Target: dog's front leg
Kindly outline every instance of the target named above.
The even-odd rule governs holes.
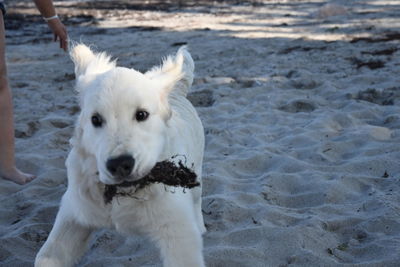
[[[157,221],[152,221],[151,237],[157,244],[160,249],[164,267],[201,267],[205,266],[202,252],[203,246],[202,242],[201,229],[199,229],[196,219],[193,207],[189,198],[184,198],[180,199],[177,195],[177,199],[167,199],[171,201],[158,202],[152,208],[153,216],[157,217]]]
[[[66,210],[62,205],[59,212],[58,212],[54,226],[47,240],[42,247],[36,257],[35,262],[35,267],[62,267],[73,266],[85,251],[86,245],[92,231],[89,227],[86,227],[76,222],[73,217],[68,215]]]
[[[193,226],[191,230],[187,227],[178,227],[178,225],[173,226],[168,226],[163,229],[163,235],[159,234],[157,241],[159,247],[160,247],[163,260],[163,267],[201,267],[205,266],[202,253],[202,238],[200,232]]]

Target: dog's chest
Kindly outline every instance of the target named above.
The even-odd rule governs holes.
[[[131,234],[134,233],[138,233],[142,232],[143,225],[146,225],[147,222],[146,217],[146,210],[145,205],[143,205],[134,200],[133,200],[128,197],[120,197],[114,201],[113,199],[112,207],[109,214],[112,227],[116,229],[119,232]]]
[[[127,190],[125,196],[119,195],[112,198],[111,202],[107,203],[103,202],[96,207],[96,220],[103,223],[103,226],[114,228],[119,232],[131,234],[136,233],[143,233],[148,227],[149,223],[151,223],[152,212],[154,211],[154,206],[158,201],[160,195],[164,195],[164,193],[157,189],[158,186],[153,185],[148,188],[134,193],[132,190]],[[87,218],[92,220],[94,218]]]

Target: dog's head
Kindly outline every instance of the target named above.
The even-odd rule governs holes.
[[[72,48],[71,53],[72,60],[75,64],[76,86],[80,96],[81,113],[79,116],[77,128],[75,135],[75,143],[89,155],[95,158],[100,181],[106,184],[113,184],[140,179],[149,172],[160,159],[166,140],[166,133],[168,122],[173,115],[168,102],[168,97],[173,89],[185,94],[193,79],[193,61],[185,48],[181,48],[175,56],[168,57],[160,67],[156,67],[145,73],[141,73],[133,69],[118,67],[105,53],[93,53],[87,46],[80,44]]]

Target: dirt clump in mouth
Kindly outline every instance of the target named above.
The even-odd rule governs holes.
[[[127,181],[120,184],[110,185],[105,185],[104,200],[106,204],[110,203],[115,196],[128,196],[132,195],[128,192],[123,191],[119,191],[119,189],[124,188],[133,187],[135,192],[138,190],[142,189],[149,185],[157,183],[161,183],[168,186],[179,187],[190,189],[197,186],[200,186],[200,183],[196,180],[197,176],[191,169],[187,167],[180,160],[177,166],[174,162],[167,160],[157,163],[150,172],[144,177],[138,180],[129,182]]]

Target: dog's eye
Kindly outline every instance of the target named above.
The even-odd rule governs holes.
[[[98,128],[102,126],[103,122],[103,121],[102,117],[98,114],[94,114],[91,118],[91,121],[94,127]]]
[[[149,115],[149,113],[148,112],[143,110],[138,110],[140,111],[137,111],[135,116],[137,121],[143,121],[147,119]]]

